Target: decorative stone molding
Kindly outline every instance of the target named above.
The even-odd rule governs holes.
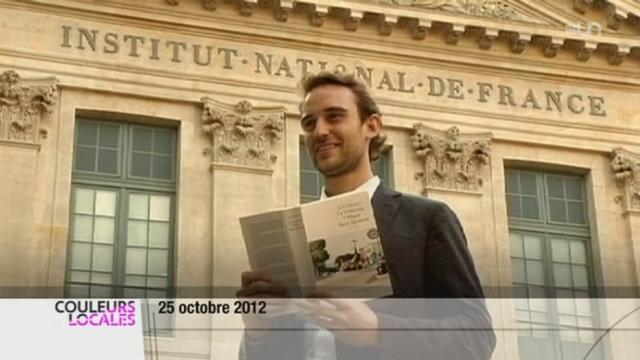
[[[625,210],[640,210],[640,154],[636,154],[620,148],[617,148],[613,150],[611,155],[612,159],[610,163],[615,179],[619,186],[623,188],[624,195],[620,199],[623,203]]]
[[[318,27],[323,25],[325,19],[328,14],[328,7],[320,6],[316,6],[314,11],[311,12],[310,19],[310,24]]]
[[[352,11],[349,16],[345,19],[344,24],[344,26],[345,30],[350,31],[356,31],[358,28],[361,22],[363,17],[363,13],[361,12],[356,12]]]
[[[501,19],[514,19],[519,17],[515,10],[505,1],[468,0],[382,0],[377,2],[401,6],[409,6],[419,8],[449,12],[459,13],[463,14]]]
[[[587,6],[592,6],[606,9],[607,13],[606,21],[608,27],[614,30],[618,30],[622,22],[628,20],[633,24],[640,15],[640,5],[637,1],[633,0],[573,0],[573,9],[583,15],[586,11]]]
[[[239,13],[244,16],[251,16],[253,13],[254,8],[258,5],[258,0],[243,0],[241,1],[240,1],[238,9],[239,9]]]
[[[389,36],[394,31],[406,31],[413,39],[421,40],[430,34],[443,37],[446,44],[457,45],[462,36],[476,36],[465,28],[481,28],[486,32],[479,37],[479,47],[483,49],[502,48],[493,45],[506,38],[513,53],[520,54],[530,45],[543,46],[541,53],[548,57],[555,57],[566,41],[585,41],[596,46],[575,49],[576,58],[583,62],[603,52],[593,50],[602,46],[626,47],[627,50],[614,53],[605,52],[611,65],[618,65],[627,58],[640,60],[640,38],[621,37],[617,34],[596,32],[592,33],[592,29],[569,31],[573,24],[553,25],[557,20],[531,9],[532,4],[512,1],[464,0],[242,0],[202,0],[203,8],[214,11],[217,6],[238,6],[240,14],[247,16],[262,10],[272,12],[275,19],[280,22],[286,22],[293,15],[308,16],[310,25],[320,27],[329,16],[343,22],[344,31],[355,31],[362,26],[376,26],[381,36]],[[574,7],[581,12],[589,5],[607,9],[610,27],[615,27],[623,20],[634,26],[640,26],[640,6],[633,0],[575,0]],[[180,0],[165,0],[167,4],[178,5]],[[552,41],[535,41],[536,38],[552,39]],[[365,19],[377,19],[374,21],[365,21]],[[511,34],[506,37],[501,34]]]
[[[202,119],[204,132],[211,136],[213,146],[204,150],[205,154],[210,153],[213,163],[219,163],[258,168],[269,168],[277,160],[277,156],[272,153],[272,146],[281,137],[284,127],[284,107],[255,107],[249,102],[245,100],[239,102],[234,106],[218,102],[206,97],[202,98],[203,106]]]
[[[32,144],[38,144],[39,136],[46,137],[47,131],[40,126],[43,114],[47,114],[52,112],[57,99],[57,88],[55,79],[33,80],[22,81],[17,73],[11,69],[0,74],[0,139],[16,142]]]
[[[378,17],[379,25],[379,34],[385,36],[390,36],[393,30],[393,27],[397,24],[398,18],[394,16],[388,15],[381,15]]]
[[[293,1],[289,0],[285,1],[286,0],[281,0],[279,4],[275,7],[274,14],[275,19],[280,22],[284,22],[288,21],[289,16],[293,9]]]
[[[215,0],[202,0],[202,4],[205,9],[212,11],[216,10],[217,7],[216,2]]]
[[[425,196],[430,188],[469,192],[478,192],[483,182],[480,172],[482,166],[488,164],[490,160],[491,134],[475,134],[461,135],[459,129],[454,126],[443,132],[418,123],[414,125],[411,140],[417,155],[424,159],[424,171],[416,175],[423,180]]]

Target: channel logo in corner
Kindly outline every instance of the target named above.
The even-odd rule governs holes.
[[[54,307],[56,312],[68,315],[68,326],[97,327],[122,327],[135,326],[137,305],[135,300],[61,300],[55,302]]]

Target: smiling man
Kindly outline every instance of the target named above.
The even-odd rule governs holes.
[[[415,303],[411,306],[398,306],[399,302],[347,302],[332,300],[306,303],[305,313],[297,316],[291,315],[273,319],[256,316],[245,316],[246,331],[244,354],[248,359],[344,360],[357,358],[368,359],[412,359],[429,355],[435,359],[489,359],[495,345],[495,337],[491,328],[491,321],[482,299],[483,293],[466,242],[465,235],[455,214],[443,203],[394,191],[380,184],[380,179],[372,174],[370,162],[378,156],[385,139],[381,134],[382,121],[379,109],[365,86],[351,75],[325,72],[305,77],[302,83],[304,98],[300,106],[301,122],[307,148],[315,166],[325,178],[324,198],[356,190],[367,190],[370,195],[395,298],[458,299],[444,302],[447,306],[425,309],[424,303]],[[287,297],[287,288],[270,280],[269,274],[256,270],[242,273],[242,288],[236,293],[240,297]],[[472,329],[477,331],[435,332],[414,330],[435,328]],[[269,330],[304,329],[294,334]],[[315,293],[315,297],[327,297],[332,294]]]

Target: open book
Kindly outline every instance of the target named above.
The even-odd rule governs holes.
[[[250,263],[252,269],[266,271],[277,282],[287,286],[292,297],[304,297],[310,290],[317,289],[328,292],[336,297],[373,298],[391,295],[392,290],[385,262],[384,255],[368,193],[364,191],[356,191],[290,208],[274,210],[262,213],[241,217],[240,222]]]

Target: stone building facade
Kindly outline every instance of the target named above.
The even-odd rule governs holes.
[[[384,131],[388,136],[384,178],[398,190],[445,201],[457,212],[465,229],[482,283],[493,297],[521,296],[525,301],[502,302],[491,309],[496,325],[528,324],[524,331],[500,332],[494,359],[526,358],[521,349],[545,343],[547,355],[563,359],[564,343],[587,344],[595,338],[576,330],[569,335],[535,336],[536,325],[549,316],[564,317],[567,327],[588,328],[621,315],[612,306],[599,313],[526,302],[526,297],[556,296],[637,298],[640,273],[640,5],[632,0],[560,0],[463,1],[195,0],[44,0],[36,2],[0,0],[0,263],[0,286],[23,296],[120,296],[151,297],[182,296],[171,289],[204,291],[214,298],[239,285],[239,273],[248,266],[237,218],[247,213],[298,204],[305,191],[318,190],[317,175],[305,172],[300,145],[298,80],[306,73],[325,70],[353,72],[369,85],[383,112]],[[239,333],[174,332],[159,338],[155,349],[165,358],[228,358],[238,351]],[[612,335],[600,353],[613,359],[630,359],[640,348]],[[173,326],[187,328],[211,320],[173,319]]]

